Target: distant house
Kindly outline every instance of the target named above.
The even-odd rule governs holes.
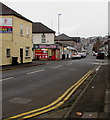
[[[7,6],[1,3],[0,4],[0,9],[1,7],[0,16],[0,52],[0,58],[2,58],[0,62],[0,65],[9,65],[13,63],[13,64],[22,63],[32,62],[32,21],[31,21],[18,13]]]
[[[108,53],[108,46],[109,42],[108,39],[105,43],[104,41],[104,44],[99,47],[99,51],[104,51],[102,52]]]
[[[60,34],[59,36],[55,36],[55,42],[56,44],[60,44],[62,46],[60,50],[60,58],[64,59],[68,58],[66,59],[71,58],[71,55],[75,52],[77,51],[77,43],[79,43],[80,39],[80,37],[70,37],[65,34]]]
[[[59,58],[59,49],[58,45],[55,45],[54,42],[55,31],[52,30],[43,24],[39,22],[34,22],[32,26],[33,42],[33,59],[40,60],[49,60],[47,59],[58,60]]]
[[[75,47],[75,45],[76,47],[78,42],[79,44],[80,38],[81,37],[70,37],[65,34],[60,34],[59,36],[55,36],[55,43],[59,43],[71,46]]]

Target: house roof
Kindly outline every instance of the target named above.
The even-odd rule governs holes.
[[[55,35],[55,31],[54,31],[43,24],[39,22],[34,22],[32,25],[32,33],[54,33]]]
[[[71,37],[73,40],[79,43],[80,41],[80,37]]]
[[[80,38],[81,37],[70,37],[63,33],[63,34],[58,35],[60,36],[55,36],[55,41],[72,41],[79,42]]]
[[[64,41],[69,40],[71,40],[71,38],[65,34],[61,34],[57,36],[55,36],[55,41],[60,40],[61,41],[62,39],[62,41],[66,40]]]
[[[105,44],[109,44],[109,40],[107,40],[104,44],[105,46]]]
[[[7,6],[0,2],[0,7],[1,11],[0,9],[0,15],[4,16],[3,15],[5,16],[8,15],[6,16],[13,15],[27,21],[32,23],[32,21],[31,21],[18,13]]]

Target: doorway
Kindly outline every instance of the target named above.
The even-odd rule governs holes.
[[[20,48],[20,62],[22,65],[23,61],[23,50],[24,49]]]

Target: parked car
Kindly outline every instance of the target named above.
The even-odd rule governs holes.
[[[77,59],[81,58],[81,55],[78,53],[74,53],[76,54],[72,54],[71,59],[72,59],[79,58]]]
[[[79,53],[81,56],[81,58],[85,58],[86,57],[86,53],[85,52],[81,52]]]
[[[108,53],[105,53],[105,57],[108,57]]]
[[[97,56],[98,53],[97,52],[93,52],[93,56]]]
[[[104,59],[105,56],[104,53],[99,52],[96,57],[98,59]]]

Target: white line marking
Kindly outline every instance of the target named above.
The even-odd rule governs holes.
[[[8,78],[0,79],[0,81],[3,81],[13,79],[15,77],[10,77]]]
[[[39,70],[27,73],[27,74],[31,74],[41,72],[45,70],[46,69],[43,69]]]
[[[108,63],[101,63],[101,65],[108,65]]]
[[[58,65],[60,66],[52,67],[53,68],[58,68],[64,66],[62,65]]]
[[[70,63],[66,65],[71,65],[73,63]]]
[[[101,66],[97,66],[99,67],[95,70],[98,71],[99,70]]]

